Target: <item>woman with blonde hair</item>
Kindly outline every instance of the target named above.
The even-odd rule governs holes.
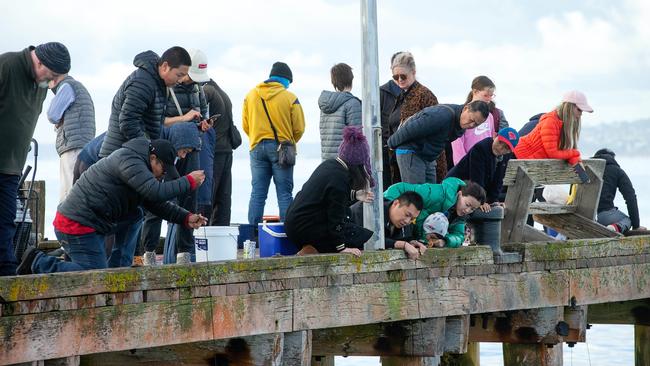
[[[395,83],[399,86],[401,93],[398,97],[392,112],[389,116],[388,122],[389,126],[389,134],[388,138],[402,125],[406,123],[407,119],[426,107],[437,105],[438,101],[435,95],[426,87],[416,80],[416,67],[413,55],[409,52],[401,52],[394,55],[391,65],[392,77]],[[396,183],[401,181],[399,170],[395,156],[391,154],[391,183]]]
[[[559,159],[566,160],[576,171],[585,183],[588,179],[581,164],[581,155],[578,149],[578,143],[581,125],[581,118],[582,112],[592,113],[593,109],[587,102],[586,96],[581,92],[574,90],[564,94],[561,104],[554,110],[541,116],[539,123],[528,135],[522,137],[513,152],[517,159]]]

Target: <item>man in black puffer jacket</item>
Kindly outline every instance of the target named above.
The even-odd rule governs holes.
[[[105,157],[121,147],[123,143],[138,137],[145,137],[151,140],[159,138],[164,119],[167,102],[167,94],[166,87],[172,87],[187,75],[191,61],[189,54],[185,49],[177,46],[169,49],[159,58],[157,54],[152,51],[146,51],[139,54],[134,58],[134,66],[139,67],[123,83],[113,99],[107,135],[100,151],[100,157]],[[195,110],[192,114],[199,114]]]
[[[102,159],[88,169],[75,184],[66,198],[58,207],[54,221],[55,233],[72,261],[65,262],[39,251],[32,247],[26,251],[17,270],[18,274],[63,272],[106,268],[107,264],[104,242],[104,236],[114,231],[116,224],[135,212],[140,206],[171,222],[183,224],[194,229],[207,223],[205,217],[191,213],[168,201],[176,196],[197,188],[204,180],[203,172],[195,171],[181,178],[161,183],[159,180],[166,174],[177,174],[174,163],[177,154],[171,143],[165,140],[155,140],[151,142],[144,138],[136,138],[126,143],[107,158]]]
[[[599,223],[615,231],[624,233],[630,229],[640,229],[645,230],[645,228],[640,226],[640,220],[636,195],[631,181],[625,172],[615,159],[615,154],[611,149],[604,148],[597,151],[593,158],[602,159],[606,160],[606,165],[603,177],[603,185],[599,201],[597,219]],[[618,188],[626,202],[628,215],[626,215],[614,206],[614,201]]]

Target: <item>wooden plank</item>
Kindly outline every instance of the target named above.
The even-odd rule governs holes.
[[[591,258],[622,257],[633,256],[638,257],[646,254],[650,254],[650,237],[645,236],[642,237],[608,238],[559,241],[553,241],[546,243],[532,243],[510,244],[504,246],[504,250],[514,251],[522,254],[524,262],[552,261],[586,259]]]
[[[313,353],[320,355],[363,356],[433,356],[440,355],[444,352],[445,326],[445,318],[426,319],[386,323],[381,323],[337,328],[317,329],[313,331]]]
[[[622,324],[631,325],[635,324],[644,325],[650,325],[650,299],[637,300],[620,302],[615,302],[596,304],[592,304],[588,306],[588,322],[591,324]]]
[[[517,170],[521,168],[525,170],[536,184],[577,184],[582,182],[572,168],[566,161],[557,159],[513,159],[508,162],[508,167],[503,182],[504,187],[513,185],[516,181]],[[601,176],[605,165],[603,159],[587,159],[582,161],[586,168],[590,166],[595,173]]]
[[[503,348],[504,366],[519,366],[523,365],[530,366],[562,366],[563,362],[562,344],[558,344],[548,348],[546,344],[512,344],[504,343]]]
[[[516,185],[509,187],[506,197],[505,202],[504,218],[501,227],[501,243],[520,242],[523,238],[523,231],[526,224],[528,209],[533,197],[534,189],[534,183],[528,175],[524,168],[520,167],[516,169]]]
[[[101,366],[146,365],[176,366],[180,364],[188,366],[223,365],[227,364],[234,365],[272,365],[282,339],[282,334],[266,334],[255,336],[179,344],[162,347],[156,347],[115,352],[101,353],[81,356],[82,364],[86,365]]]
[[[334,366],[335,364],[335,360],[334,356],[313,356],[312,359],[312,366]]]
[[[576,186],[576,193],[574,203],[576,205],[576,209],[575,213],[584,217],[595,220],[600,196],[603,183],[603,178],[604,169],[595,170],[593,166],[585,166],[586,172],[590,179],[590,182],[585,184],[580,184]],[[603,160],[603,166],[605,163]]]
[[[286,365],[307,366],[311,365],[312,351],[312,331],[310,330],[284,333],[284,339],[282,360],[282,364]]]
[[[385,356],[380,357],[380,362],[382,366],[438,366],[440,361],[440,357],[409,357]]]
[[[558,322],[564,318],[562,307],[551,307],[504,312],[497,315],[483,314],[476,317],[473,325],[469,330],[469,341],[474,342],[524,343],[535,343],[539,342],[556,343],[561,341],[555,332],[555,328]]]
[[[188,265],[149,266],[145,267],[112,269],[11,277],[0,277],[0,300],[4,302],[55,297],[62,295],[73,296],[101,293],[121,292],[189,287],[268,280],[326,276],[351,273],[378,272],[405,269],[415,269],[416,261],[408,260],[402,250],[383,250],[385,251],[366,252],[359,258],[349,255],[322,255],[261,258],[254,260],[195,263]],[[484,256],[483,250],[471,248],[465,253],[465,257],[470,257],[474,251],[481,259],[477,263],[482,263]],[[448,265],[445,261],[447,256],[440,258],[440,265]],[[448,250],[448,256],[455,256]]]
[[[213,304],[212,312],[213,326],[213,339],[238,337],[269,333],[292,332],[293,291],[279,291],[277,292],[212,298]]]
[[[523,236],[522,240],[528,242],[542,241],[545,242],[553,241],[555,240],[543,232],[527,224],[523,228]]]
[[[533,219],[543,225],[550,227],[566,236],[570,239],[583,239],[609,237],[622,237],[622,235],[610,230],[594,221],[577,214],[560,214],[556,215],[533,215]]]
[[[596,268],[585,268],[573,270],[562,271],[568,274],[570,282],[570,294],[572,298],[575,297],[577,305],[583,305],[650,298],[650,288],[649,284],[650,274],[650,263],[644,263],[640,264],[635,264],[619,266],[612,266]]]
[[[0,352],[0,364],[8,364],[94,353],[110,350],[122,350],[212,339],[213,335],[211,314],[212,304],[210,298],[172,303],[134,304],[73,311],[61,311],[28,315],[17,317],[10,316],[0,318],[0,338],[6,340]]]
[[[418,280],[417,289],[419,296],[420,313],[422,317],[436,317],[483,313],[540,307],[561,306],[567,303],[569,298],[569,286],[568,271],[556,271],[552,273],[546,272],[537,272],[516,274],[512,273],[496,274],[487,276],[436,278],[424,280]]]
[[[574,205],[555,204],[544,202],[534,202],[530,204],[528,212],[530,214],[561,214],[572,213],[576,212],[576,206]]]
[[[294,309],[311,309],[307,311],[294,311],[293,317],[294,330],[336,327],[421,318],[418,308],[417,294],[414,290],[416,286],[416,280],[407,280],[407,281],[321,288],[294,290]],[[369,301],[359,301],[362,299],[372,299]]]

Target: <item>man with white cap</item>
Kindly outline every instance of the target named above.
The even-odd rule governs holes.
[[[0,276],[15,275],[17,263],[14,253],[13,238],[15,232],[16,196],[21,172],[25,163],[30,143],[47,93],[48,83],[53,80],[58,80],[69,72],[71,65],[69,52],[63,44],[56,42],[49,42],[36,47],[30,46],[21,51],[0,54],[0,128],[4,142],[0,145]]]

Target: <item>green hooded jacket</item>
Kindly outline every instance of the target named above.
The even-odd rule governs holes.
[[[426,236],[423,229],[423,224],[426,218],[431,214],[437,212],[441,212],[446,213],[450,208],[456,204],[458,190],[466,184],[458,178],[451,177],[443,180],[441,184],[433,184],[427,183],[423,184],[399,183],[390,186],[384,193],[384,198],[392,201],[396,199],[403,193],[409,191],[413,191],[419,194],[423,199],[423,208],[416,220],[416,235],[426,242]],[[460,217],[449,223],[448,234],[445,236],[446,246],[454,248],[461,246],[464,240],[465,222],[464,217]]]

